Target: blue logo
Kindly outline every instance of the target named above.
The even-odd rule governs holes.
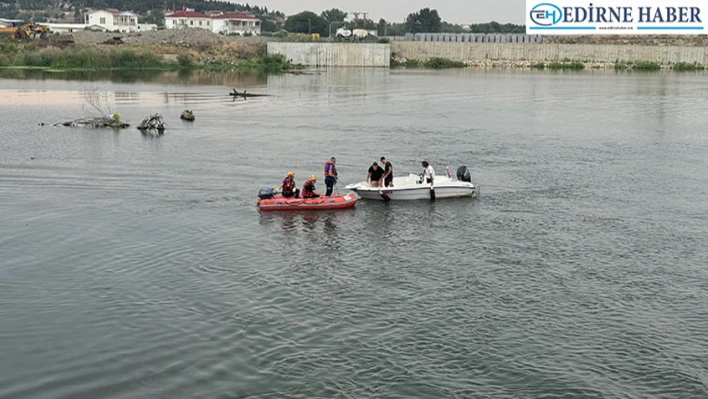
[[[543,26],[551,26],[561,21],[562,17],[562,13],[561,9],[557,6],[553,4],[549,3],[540,3],[532,8],[530,12],[530,17],[533,22],[538,25]]]

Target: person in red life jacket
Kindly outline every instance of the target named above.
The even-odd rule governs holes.
[[[294,180],[294,173],[291,171],[289,171],[285,179],[284,179],[279,187],[279,189],[284,197],[290,197],[294,195],[295,198],[299,198],[300,190],[296,188]]]
[[[338,179],[338,175],[335,164],[336,164],[336,158],[332,156],[331,160],[326,162],[324,170],[325,178],[325,183],[327,188],[325,196],[331,196],[333,189],[334,183],[335,185]]]
[[[313,198],[320,197],[323,195],[322,194],[316,191],[315,188],[315,183],[317,179],[316,175],[312,175],[304,184],[303,186],[302,195],[303,198]]]

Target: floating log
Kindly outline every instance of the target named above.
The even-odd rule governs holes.
[[[195,119],[195,117],[192,111],[190,110],[185,110],[181,113],[180,118],[180,119],[188,121],[194,121]]]
[[[244,91],[240,93],[234,88],[232,92],[228,94],[234,97],[234,99],[237,97],[242,97],[245,99],[248,97],[256,97],[271,96],[268,94],[258,94],[246,93],[246,92],[245,88]]]
[[[165,123],[162,118],[161,114],[152,114],[149,116],[144,118],[137,127],[140,131],[156,130],[160,133],[164,132],[165,127]]]
[[[80,127],[99,128],[126,128],[130,126],[128,123],[123,122],[118,119],[106,117],[88,117],[79,119],[65,122],[55,123],[54,126]]]

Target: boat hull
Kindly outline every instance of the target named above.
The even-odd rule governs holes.
[[[322,197],[303,199],[305,198],[289,198],[278,195],[272,198],[266,199],[258,199],[259,208],[264,211],[274,211],[329,210],[344,209],[354,207],[360,196],[354,192],[340,195],[333,195],[330,197]]]
[[[468,182],[453,180],[449,178],[436,178],[436,182],[433,187],[434,191],[434,198],[431,194],[430,185],[425,183],[421,183],[417,175],[412,175],[405,177],[395,177],[393,181],[393,187],[374,187],[367,183],[363,182],[347,185],[345,188],[358,194],[361,198],[371,200],[381,200],[386,201],[393,200],[397,201],[404,200],[424,200],[469,197],[477,197],[479,192],[479,188],[473,184]]]

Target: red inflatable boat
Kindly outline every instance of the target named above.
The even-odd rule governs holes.
[[[359,197],[356,193],[334,194],[329,197],[305,198],[284,197],[271,189],[261,189],[258,198],[258,204],[261,210],[267,211],[271,210],[275,211],[292,210],[329,210],[342,209],[354,207]]]

